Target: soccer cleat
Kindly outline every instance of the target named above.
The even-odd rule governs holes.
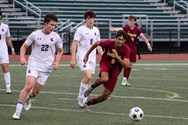
[[[12,117],[13,117],[14,120],[19,120],[20,118],[20,113],[16,112],[15,112]]]
[[[129,81],[124,79],[123,78],[122,85],[125,86],[131,86],[131,84],[127,82]]]
[[[85,103],[83,108],[84,108],[86,112],[93,112],[89,106],[89,105]]]
[[[11,94],[12,92],[10,88],[6,88],[6,94]]]
[[[84,106],[84,102],[82,98],[78,97],[77,99],[78,103],[78,104],[82,109]]]
[[[84,97],[88,97],[91,93],[93,90],[94,89],[90,87],[85,91],[84,96]]]
[[[24,106],[24,108],[27,112],[31,107],[32,103],[30,98],[28,98],[25,103]]]

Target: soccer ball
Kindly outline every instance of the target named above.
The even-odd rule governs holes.
[[[137,122],[143,119],[144,115],[144,113],[142,109],[138,107],[134,107],[132,108],[131,109],[129,115],[130,119],[133,121]]]

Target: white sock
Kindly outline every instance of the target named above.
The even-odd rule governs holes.
[[[16,107],[16,111],[17,113],[21,113],[23,108],[23,103],[22,102],[18,102]]]
[[[127,80],[127,78],[125,77],[122,79]]]
[[[80,98],[84,99],[84,92],[86,91],[87,87],[87,85],[81,82],[80,85],[79,93],[78,98]]]
[[[6,84],[6,88],[10,88],[11,84],[11,81],[10,72],[6,72],[8,73],[4,73],[4,79]]]

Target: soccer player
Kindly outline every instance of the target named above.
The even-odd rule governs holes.
[[[94,26],[94,21],[96,17],[96,15],[93,11],[89,10],[86,10],[84,14],[85,23],[86,24],[79,27],[78,28],[74,35],[74,37],[71,48],[71,52],[72,56],[71,58],[70,67],[74,69],[76,67],[76,63],[77,63],[81,71],[82,71],[83,77],[80,84],[79,93],[77,98],[78,104],[80,107],[84,107],[83,106],[86,101],[88,99],[84,97],[84,93],[86,89],[87,89],[92,77],[92,74],[95,74],[96,58],[96,49],[93,50],[90,55],[89,58],[88,62],[85,64],[84,65],[83,59],[86,53],[89,49],[95,42],[100,41],[100,33],[98,28]],[[101,47],[97,47],[97,50],[100,55],[102,55],[103,51]]]
[[[99,78],[85,91],[84,96],[87,97],[88,97],[91,92],[98,86],[102,84],[103,84],[104,88],[103,92],[97,96],[91,99],[84,104],[84,109],[85,107],[86,111],[90,112],[92,111],[89,106],[92,105],[99,103],[107,99],[113,91],[117,82],[118,77],[121,72],[123,66],[124,67],[128,67],[130,64],[129,58],[130,54],[130,50],[128,46],[124,44],[125,39],[126,41],[127,35],[123,30],[119,30],[116,35],[115,40],[109,40],[96,42],[94,45],[92,45],[88,52],[86,54],[83,61],[86,63],[88,62],[89,55],[93,50],[95,48],[98,46],[100,46],[105,50],[100,61],[100,71]]]
[[[55,32],[53,31],[55,28],[58,19],[56,15],[51,13],[48,13],[44,18],[44,27],[31,33],[23,44],[20,50],[20,55],[21,59],[20,61],[21,65],[23,65],[27,63],[25,56],[26,49],[31,45],[32,47],[32,51],[30,56],[29,56],[26,74],[26,79],[25,86],[21,92],[19,96],[19,100],[16,107],[16,110],[13,116],[13,119],[19,120],[24,105],[25,110],[29,110],[31,107],[31,99],[39,94],[46,82],[50,73],[53,69],[56,70],[58,69],[60,60],[63,53],[62,44],[62,40],[59,35]],[[57,51],[57,55],[55,55],[56,49]]]
[[[134,63],[136,63],[136,57],[137,51],[136,44],[138,40],[138,37],[141,37],[143,39],[147,46],[149,51],[151,52],[152,50],[152,48],[148,40],[139,28],[135,25],[136,23],[136,17],[134,16],[129,16],[128,19],[128,26],[125,26],[121,28],[116,28],[112,27],[111,26],[110,31],[116,31],[123,30],[127,33],[129,37],[128,37],[129,39],[124,43],[129,47],[131,51],[130,56],[130,67],[126,68],[124,68],[124,77],[122,83],[122,85],[132,85],[128,83],[128,79],[130,75],[131,70]]]
[[[7,94],[11,94],[11,76],[9,70],[9,65],[8,67],[9,61],[8,50],[6,42],[7,42],[10,48],[11,48],[12,54],[13,55],[15,55],[15,53],[12,43],[10,36],[9,26],[3,23],[2,20],[2,13],[0,10],[0,62],[2,70],[4,74],[4,78],[6,86],[6,92]]]

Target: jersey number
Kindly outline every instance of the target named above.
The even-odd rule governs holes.
[[[93,39],[90,39],[90,45],[94,44],[93,43]]]
[[[42,44],[41,47],[41,51],[48,51],[49,46],[47,45]]]

